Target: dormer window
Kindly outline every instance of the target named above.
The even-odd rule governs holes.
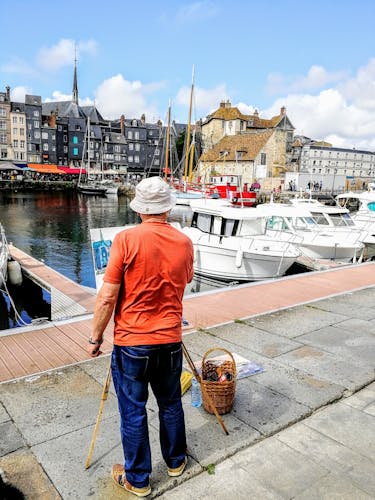
[[[132,120],[132,126],[137,127],[137,120]]]

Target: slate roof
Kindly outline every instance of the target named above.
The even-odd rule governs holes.
[[[225,136],[210,150],[202,154],[201,161],[210,162],[214,162],[223,161],[223,152],[226,151],[229,153],[225,156],[225,161],[236,161],[236,152],[242,152],[240,161],[254,161],[273,133],[271,130],[259,131],[261,132],[240,134],[232,136]]]
[[[75,103],[71,101],[54,101],[42,103],[42,115],[50,115],[53,113],[57,112],[58,117],[81,118],[85,118],[85,115],[81,108]]]
[[[87,118],[90,118],[91,123],[100,123],[107,122],[103,117],[95,106],[82,106],[81,109]]]

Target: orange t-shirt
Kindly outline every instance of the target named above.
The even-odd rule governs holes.
[[[193,279],[193,248],[191,240],[181,232],[166,222],[144,222],[134,228],[122,231],[115,236],[110,251],[109,261],[104,277],[104,282],[121,285],[115,313],[114,345],[142,345],[161,344],[181,341],[182,298],[186,284]]]

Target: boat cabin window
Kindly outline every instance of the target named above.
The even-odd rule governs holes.
[[[282,230],[287,230],[288,228],[287,224],[283,218],[279,216],[272,216],[267,219],[267,229],[277,230],[281,231]]]
[[[331,219],[333,223],[334,226],[339,227],[345,227],[350,225],[354,225],[354,223],[351,218],[349,214],[331,214]]]
[[[343,213],[345,214],[341,214],[341,218],[344,220],[345,224],[345,225],[350,226],[354,226],[355,224],[349,213]]]
[[[255,235],[264,234],[266,229],[266,220],[263,218],[253,218],[255,219],[243,220],[241,223],[239,233],[240,236],[250,236]]]
[[[191,226],[196,228],[204,232],[222,236],[232,236],[236,235],[237,230],[238,226],[238,220],[227,219],[223,219],[222,217],[208,214],[198,213],[194,213]]]
[[[316,224],[321,225],[329,225],[329,223],[326,219],[324,215],[325,214],[312,212],[311,213]]]
[[[313,218],[313,217],[296,217],[294,225],[297,228],[308,228],[317,224],[315,222]]]
[[[239,221],[238,220],[230,219],[224,219],[223,221],[222,234],[225,236],[234,236],[236,235]]]
[[[195,213],[194,213],[192,221],[192,227],[195,227],[199,229],[204,232],[208,232],[207,233],[211,232],[211,217],[209,214]]]

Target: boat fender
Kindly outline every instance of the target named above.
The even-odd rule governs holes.
[[[11,285],[18,286],[22,285],[23,278],[22,273],[21,266],[18,261],[10,260],[7,265],[8,279]]]
[[[243,251],[242,249],[238,249],[236,255],[235,264],[237,268],[240,268],[242,264],[243,255]]]

